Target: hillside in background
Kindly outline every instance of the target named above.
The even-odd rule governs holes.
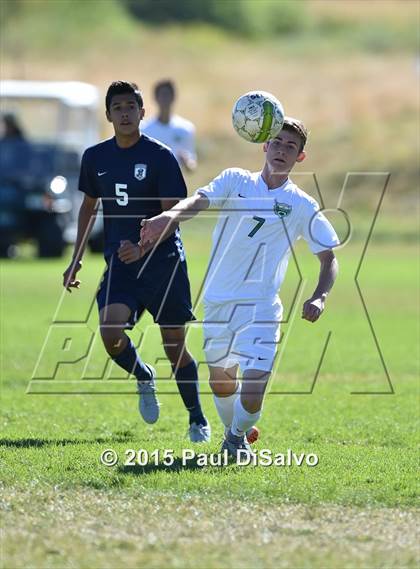
[[[82,2],[78,0],[54,2],[39,0],[1,1],[1,78],[79,80],[95,83],[103,94],[111,80],[125,78],[137,81],[145,95],[147,114],[153,113],[151,89],[154,82],[163,77],[174,77],[179,87],[178,112],[197,124],[200,168],[189,180],[190,188],[203,184],[224,168],[234,165],[258,170],[263,160],[262,149],[241,140],[231,129],[230,114],[234,100],[245,91],[256,89],[272,91],[284,104],[287,114],[302,118],[311,130],[308,158],[300,167],[300,171],[316,172],[324,193],[337,195],[347,171],[392,171],[390,207],[392,211],[412,211],[418,179],[418,142],[417,137],[419,64],[416,53],[418,16],[418,3],[409,1],[310,1],[299,3],[300,12],[295,11],[294,29],[284,30],[270,28],[270,33],[255,32],[274,5],[273,18],[282,18],[281,4],[289,18],[288,2],[253,2],[264,8],[264,15],[259,15],[258,26],[248,34],[202,23],[174,24],[147,24],[135,17],[125,3],[114,0]],[[370,202],[362,184],[353,188],[353,198],[362,205]],[[103,118],[103,135],[111,134],[109,127]]]

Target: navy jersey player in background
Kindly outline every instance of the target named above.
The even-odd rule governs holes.
[[[169,148],[139,132],[139,124],[144,115],[142,96],[136,84],[119,81],[111,83],[106,96],[106,117],[113,124],[115,136],[87,149],[82,159],[79,188],[85,195],[79,212],[77,237],[72,260],[63,275],[63,284],[69,292],[80,285],[77,275],[99,200],[103,203],[106,271],[97,295],[101,335],[106,351],[119,366],[136,377],[140,397],[139,410],[144,420],[150,424],[158,420],[159,405],[156,395],[155,370],[141,359],[125,330],[133,326],[144,311],[148,310],[159,325],[166,354],[173,368],[179,392],[190,415],[189,435],[192,442],[210,441],[210,427],[200,407],[197,366],[185,345],[185,323],[194,319],[191,303],[190,289],[185,258],[179,230],[170,236],[151,252],[144,254],[139,241],[141,219],[155,216],[170,208],[187,195],[185,183],[177,161]]]

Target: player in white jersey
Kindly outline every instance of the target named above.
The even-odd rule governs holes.
[[[159,81],[155,86],[154,91],[155,100],[158,106],[158,115],[154,118],[146,120],[142,123],[141,129],[143,133],[167,145],[174,153],[180,165],[189,171],[195,170],[197,163],[197,159],[195,147],[195,128],[192,122],[172,112],[173,105],[176,97],[176,92],[174,83],[170,80]]]
[[[288,176],[295,163],[304,161],[307,130],[298,119],[286,118],[283,129],[276,138],[264,144],[266,159],[262,172],[253,173],[240,169],[226,169],[207,186],[196,191],[195,195],[180,202],[172,209],[143,222],[141,237],[143,243],[152,243],[167,236],[179,223],[208,208],[216,208],[221,212],[213,236],[213,247],[204,288],[205,317],[204,321],[205,353],[210,372],[210,382],[217,410],[225,428],[225,440],[223,445],[233,457],[239,452],[252,453],[245,434],[260,418],[264,394],[272,367],[279,336],[282,306],[277,294],[285,275],[291,248],[297,239],[304,237],[312,252],[318,256],[321,266],[318,282],[313,295],[303,305],[302,318],[314,323],[323,312],[326,298],[336,278],[338,266],[332,249],[340,243],[334,229],[319,209],[317,202],[295,185]],[[237,379],[238,367],[242,376],[242,385]]]

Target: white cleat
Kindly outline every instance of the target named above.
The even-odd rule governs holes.
[[[204,425],[193,422],[190,424],[188,433],[191,442],[196,443],[206,442],[210,442],[211,438],[211,429],[210,424]]]
[[[137,389],[139,396],[139,411],[144,421],[149,424],[155,423],[159,417],[159,409],[160,405],[157,398],[156,392],[155,379],[156,374],[155,369],[148,365],[147,367],[152,371],[152,379],[147,382],[137,382]]]

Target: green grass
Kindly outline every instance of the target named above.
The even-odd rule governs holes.
[[[339,2],[333,4],[328,0],[302,0],[299,7],[291,0],[264,0],[255,5],[239,0],[238,4],[244,4],[228,10],[233,30],[211,25],[211,18],[206,21],[161,23],[146,25],[148,18],[135,19],[120,0],[92,0],[88,3],[78,0],[61,0],[57,3],[46,0],[2,0],[1,7],[3,40],[8,49],[33,49],[46,55],[51,49],[62,52],[63,57],[68,50],[84,55],[84,51],[92,42],[107,37],[107,43],[118,49],[118,42],[124,41],[129,44],[134,41],[136,34],[147,33],[148,27],[152,32],[177,28],[187,32],[187,47],[191,47],[193,38],[197,31],[205,38],[219,37],[224,38],[232,37],[235,41],[249,41],[253,44],[264,42],[267,47],[279,46],[290,53],[305,54],[314,47],[318,53],[326,53],[332,49],[345,52],[354,51],[385,53],[400,51],[414,51],[418,44],[415,21],[419,13],[409,0],[383,0],[370,7],[361,0],[347,1],[344,6]],[[18,27],[20,31],[19,38],[14,29]]]
[[[391,181],[358,279],[394,389],[392,393],[354,282],[354,278],[384,180],[360,175],[348,186],[343,205],[353,225],[352,243],[339,251],[340,275],[321,321],[313,326],[299,319],[300,305],[311,294],[318,273],[317,262],[300,243],[296,250],[303,281],[295,308],[290,307],[299,278],[292,262],[281,294],[288,316],[276,370],[260,424],[262,435],[257,448],[318,454],[317,467],[182,468],[178,459],[182,449],[189,447],[186,415],[164,359],[157,362],[161,395],[162,415],[158,425],[149,428],[139,420],[133,383],[108,365],[100,342],[96,342],[82,381],[86,360],[60,366],[55,380],[30,381],[54,316],[80,325],[53,328],[36,375],[50,376],[67,337],[73,338],[63,359],[79,359],[97,326],[96,306],[92,302],[104,263],[98,256],[89,256],[81,274],[83,289],[62,299],[61,274],[67,261],[37,261],[27,257],[1,265],[1,402],[2,566],[6,568],[122,567],[179,568],[328,568],[419,567],[415,527],[418,516],[417,455],[419,350],[418,261],[416,216],[418,91],[415,56],[418,10],[415,2],[314,1],[306,3],[306,19],[299,34],[248,41],[208,25],[152,27],[131,20],[118,2],[1,1],[2,77],[6,78],[87,81],[98,86],[103,94],[111,79],[136,79],[144,91],[148,116],[153,112],[152,83],[167,75],[176,79],[179,89],[177,111],[196,123],[200,168],[187,179],[190,188],[202,186],[227,166],[260,169],[264,156],[260,148],[247,144],[234,134],[229,118],[233,101],[242,93],[259,87],[277,94],[289,114],[303,118],[311,131],[307,159],[296,171],[316,173],[327,207],[335,207],[346,172],[391,172]],[[209,223],[195,220],[184,227],[193,292],[197,291],[205,272],[210,244]],[[173,449],[177,460],[173,468],[123,466],[125,449]],[[141,353],[147,362],[163,357],[159,332],[147,316],[130,336],[136,341],[148,333]],[[198,452],[217,452],[222,434],[207,383],[207,367],[200,363],[203,405],[214,429],[210,447],[198,446]],[[203,361],[201,326],[190,327],[189,346],[195,357]],[[98,459],[106,447],[118,451],[120,463],[108,469]],[[306,174],[292,176],[307,191],[316,196],[315,187]],[[314,376],[329,332],[331,338],[314,388]],[[89,391],[97,395],[40,394],[41,391]],[[132,395],[99,395],[99,391],[131,390]],[[335,214],[332,219],[340,234],[345,225]],[[111,135],[101,110],[103,137]]]
[[[415,566],[414,521],[416,501],[416,418],[418,414],[418,306],[415,302],[418,270],[414,245],[376,243],[373,239],[360,274],[360,283],[391,378],[395,393],[386,395],[353,395],[353,391],[390,391],[353,281],[363,244],[355,242],[339,251],[341,274],[321,321],[313,326],[296,319],[282,325],[288,339],[280,347],[280,363],[271,391],[309,391],[328,331],[333,333],[312,395],[268,394],[260,426],[263,433],[257,447],[284,454],[289,448],[296,452],[317,453],[320,463],[315,467],[182,467],[179,458],[183,449],[192,446],[184,436],[188,422],[173,382],[159,380],[163,403],[161,418],[157,426],[147,426],[138,419],[135,395],[55,395],[25,394],[61,293],[60,280],[65,261],[36,261],[28,259],[2,264],[2,477],[5,527],[17,528],[16,535],[6,531],[5,567],[68,567],[148,566],[153,567],[380,567]],[[103,265],[100,257],[89,256],[82,271],[83,289],[65,298],[58,315],[71,321],[84,320]],[[209,226],[190,223],[184,227],[193,292],[197,290],[205,268]],[[177,458],[172,468],[162,466],[124,466],[124,451],[128,449],[173,449]],[[305,246],[298,246],[297,254],[304,281],[299,306],[313,288],[318,268]],[[210,394],[201,398],[214,430],[210,446],[197,446],[197,452],[218,452],[222,433]],[[79,377],[83,366],[76,364],[59,371],[62,383],[36,382],[34,390],[63,389]],[[163,355],[155,326],[141,353],[148,362]],[[282,295],[284,304],[288,307],[297,281],[297,270],[291,265]],[[99,463],[100,452],[110,447],[121,457],[118,466],[109,469]],[[200,326],[194,326],[188,343],[196,358],[202,358]],[[104,366],[105,354],[98,344],[90,369],[92,378]],[[394,545],[391,551],[381,538],[379,528],[387,526]],[[52,342],[45,355],[46,368],[50,369],[56,353]],[[199,366],[203,392],[208,393],[206,366]],[[147,317],[132,335],[135,340],[151,321]],[[95,329],[97,319],[95,306],[88,325]],[[160,376],[168,376],[168,365],[161,363]],[[104,381],[89,382],[96,390],[108,382]],[[238,534],[243,540],[242,548],[235,547]],[[54,524],[58,524],[56,539],[51,538]],[[128,384],[123,379],[108,385]]]

